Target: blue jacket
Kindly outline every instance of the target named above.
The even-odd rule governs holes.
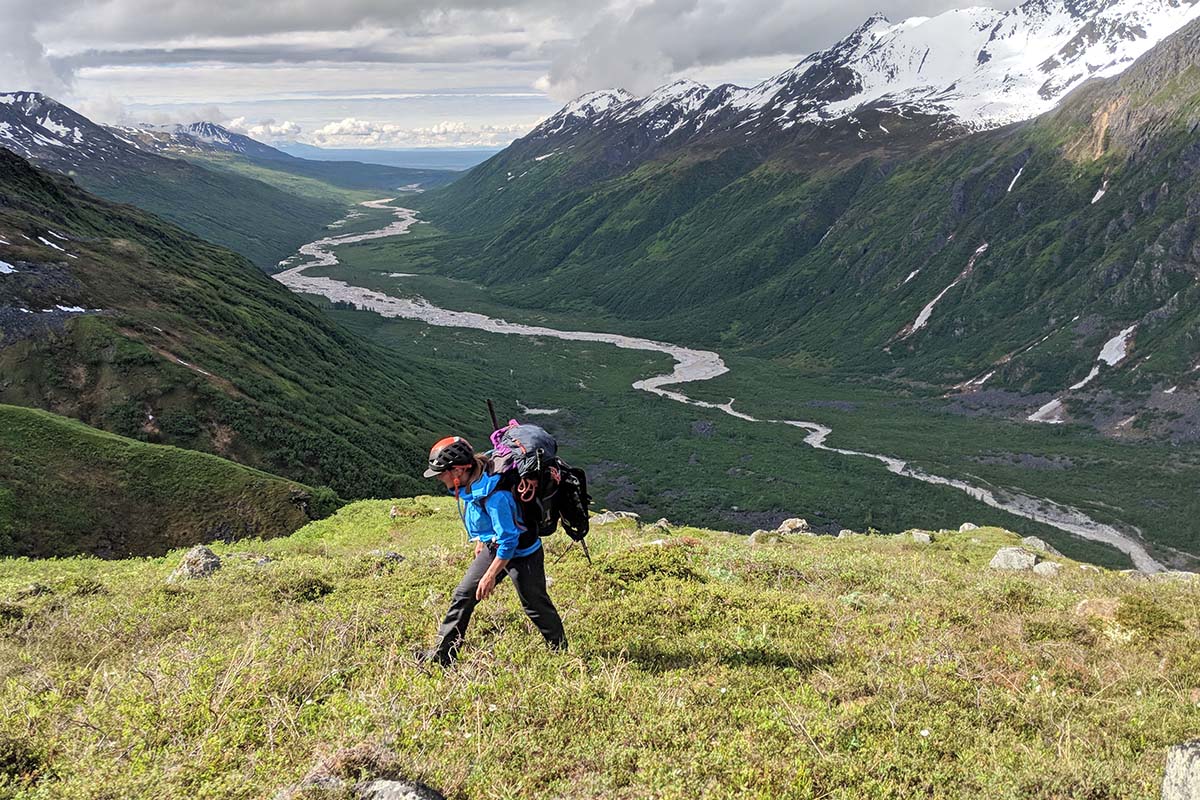
[[[519,509],[511,491],[495,489],[500,480],[499,476],[484,473],[466,489],[459,489],[456,495],[463,505],[461,513],[470,541],[493,542],[497,544],[496,558],[503,559],[526,556],[536,551],[541,546],[540,539],[535,538],[533,543],[525,548],[518,548],[518,539],[526,529],[521,520]]]

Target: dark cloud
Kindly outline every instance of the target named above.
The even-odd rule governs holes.
[[[849,33],[870,15],[881,10],[877,0],[846,0],[813,2],[790,0],[649,0],[630,9],[609,10],[591,25],[573,50],[554,59],[546,88],[561,99],[594,89],[619,86],[640,94],[659,86],[665,76],[742,58],[809,53],[824,49]],[[913,16],[930,16],[967,4],[950,0],[904,0],[887,4],[882,10],[894,22]],[[1002,0],[988,4],[1003,9],[1018,5],[1012,0]]]
[[[58,90],[82,67],[200,63],[261,64],[433,64],[518,63],[547,65],[547,77],[539,84],[559,99],[584,91],[618,85],[645,92],[671,75],[740,59],[803,54],[831,45],[879,8],[877,0],[603,0],[568,4],[557,0],[454,0],[432,4],[426,0],[273,0],[265,2],[121,0],[0,0],[5,35],[0,46],[0,74],[19,87]],[[911,15],[932,15],[964,3],[951,0],[901,0],[881,9],[895,21]],[[1014,0],[996,0],[995,5],[1012,7]]]

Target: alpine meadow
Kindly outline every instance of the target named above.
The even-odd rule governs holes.
[[[879,14],[817,1],[526,3],[171,5],[115,0],[6,8],[12,40],[0,54],[0,800],[474,800],[478,798],[1200,800],[1200,0],[997,0],[994,7],[900,0]]]

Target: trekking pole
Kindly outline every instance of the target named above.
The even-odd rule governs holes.
[[[487,399],[486,402],[493,427],[493,431],[499,430],[500,428],[492,399]]]

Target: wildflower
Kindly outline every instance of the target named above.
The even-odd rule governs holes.
[[[926,728],[921,730],[920,733],[921,736],[926,738],[930,736],[930,730]]]

